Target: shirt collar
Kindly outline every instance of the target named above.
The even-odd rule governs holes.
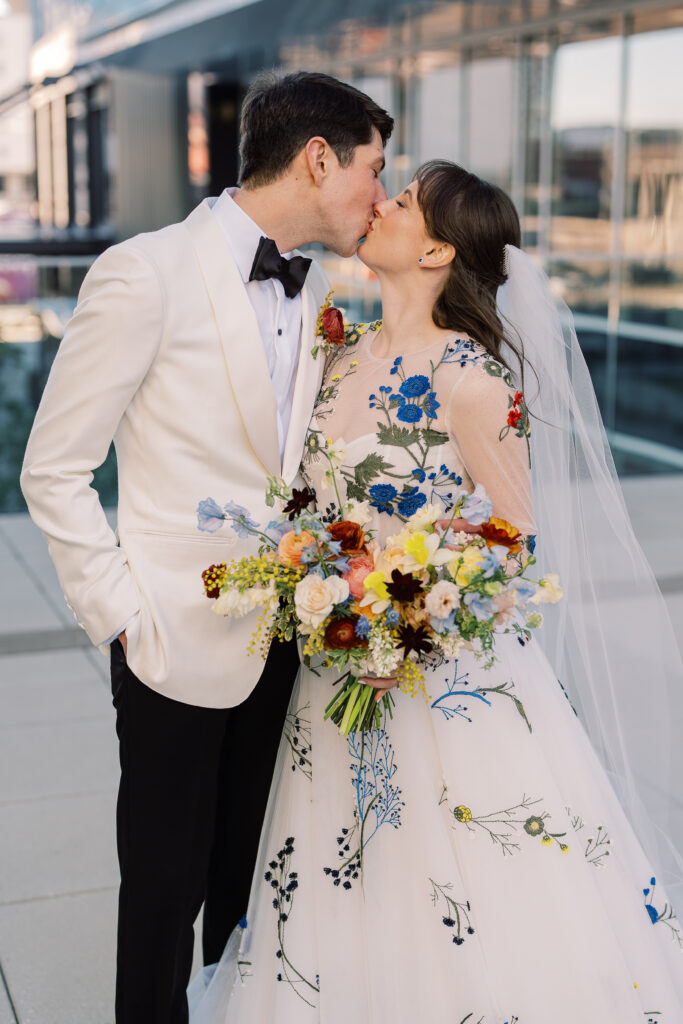
[[[249,277],[260,240],[266,234],[256,223],[234,200],[234,195],[240,190],[236,187],[228,187],[222,192],[213,206],[213,213],[217,218],[229,242],[236,264],[245,283],[249,282]],[[288,258],[292,253],[282,253]]]

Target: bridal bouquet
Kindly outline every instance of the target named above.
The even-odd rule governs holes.
[[[283,511],[263,528],[251,519],[248,511],[230,501],[222,507],[209,497],[198,504],[198,529],[214,533],[226,523],[242,537],[256,536],[259,540],[258,554],[208,567],[202,574],[205,590],[217,614],[238,618],[259,609],[256,628],[248,649],[253,653],[260,642],[264,655],[273,639],[290,640],[296,633],[302,638],[304,661],[310,666],[313,660],[341,671],[340,687],[324,714],[335,722],[343,734],[380,727],[383,710],[391,716],[394,701],[389,692],[376,702],[377,689],[362,682],[362,676],[397,677],[402,691],[426,695],[423,667],[456,657],[463,646],[475,650],[493,664],[496,633],[514,631],[527,637],[543,618],[532,606],[561,599],[558,577],[551,574],[536,582],[524,574],[534,562],[533,538],[523,538],[513,525],[491,516],[491,504],[480,484],[471,495],[463,491],[444,519],[444,508],[426,504],[405,523],[401,531],[381,545],[373,538],[369,503],[338,499],[339,517],[333,521],[314,510],[315,494],[308,487],[289,489],[281,479],[268,478],[266,501],[269,507],[280,504]],[[331,468],[327,471],[337,489],[333,471],[340,458],[329,443],[324,451]],[[467,519],[468,531],[458,529],[458,519]]]

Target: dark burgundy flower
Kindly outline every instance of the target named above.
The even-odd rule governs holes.
[[[288,501],[283,510],[283,514],[287,514],[290,522],[307,507],[310,503],[315,502],[316,498],[315,492],[307,487],[305,487],[301,490],[293,488],[292,492],[292,498]]]
[[[324,646],[329,649],[341,650],[356,647],[368,647],[368,639],[362,639],[356,635],[355,628],[359,618],[358,614],[342,618],[333,619],[326,628],[324,638]]]
[[[340,521],[332,524],[327,528],[334,541],[341,541],[341,550],[344,555],[351,556],[358,555],[364,550],[365,536],[363,530],[358,524],[348,521]]]
[[[215,599],[219,597],[222,585],[227,575],[227,567],[225,562],[217,564],[213,564],[207,569],[202,572],[202,578],[204,585],[205,593],[208,598]]]
[[[321,325],[326,337],[326,341],[336,345],[344,344],[346,339],[343,318],[341,311],[335,307],[329,306],[322,314],[321,321]]]
[[[391,574],[392,578],[392,582],[387,584],[387,590],[393,599],[403,604],[412,603],[417,594],[423,592],[423,587],[420,581],[414,578],[411,573],[403,574],[398,569],[394,569]]]
[[[429,653],[433,648],[433,644],[429,638],[427,629],[423,624],[416,627],[409,624],[399,626],[399,632],[400,642],[398,646],[404,648],[406,658],[412,650],[418,653]]]

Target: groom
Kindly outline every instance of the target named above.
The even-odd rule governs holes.
[[[21,484],[32,516],[45,535],[68,603],[95,645],[111,645],[111,673],[121,767],[117,822],[120,886],[116,1000],[116,1024],[183,1024],[189,1019],[185,991],[191,971],[194,921],[204,901],[203,961],[216,962],[246,906],[277,748],[298,662],[295,645],[274,644],[265,663],[246,653],[254,621],[220,619],[203,596],[201,573],[206,566],[250,554],[255,545],[230,531],[199,533],[194,509],[207,494],[245,506],[260,523],[271,518],[264,499],[267,474],[295,479],[322,367],[311,357],[317,314],[328,287],[320,267],[290,251],[319,240],[341,256],[351,256],[385,194],[379,178],[393,119],[366,95],[324,74],[302,73],[257,79],[244,101],[241,129],[241,186],[200,204],[184,222],[116,244],[97,260],[87,275],[47,383],[26,452]],[[118,530],[112,533],[91,482],[93,469],[102,463],[114,438],[119,474]]]

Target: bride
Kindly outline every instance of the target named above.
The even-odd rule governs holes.
[[[322,508],[336,504],[320,453],[321,438],[331,438],[340,463],[338,475],[383,545],[418,508],[448,510],[458,492],[483,485],[495,515],[537,540],[540,565],[559,574],[567,595],[528,643],[513,633],[499,635],[491,669],[468,650],[428,671],[424,688],[395,693],[394,717],[368,736],[342,737],[323,716],[338,677],[332,670],[301,668],[287,717],[246,918],[234,932],[216,969],[194,981],[190,994],[192,1024],[415,1024],[603,1024],[676,1024],[683,1019],[683,932],[665,890],[680,881],[680,861],[666,840],[672,719],[664,700],[668,673],[680,670],[663,606],[628,525],[589,380],[570,323],[556,313],[544,278],[519,249],[521,229],[512,203],[501,190],[447,161],[424,164],[403,194],[380,203],[359,257],[379,276],[384,320],[352,329],[330,357],[307,440],[303,471]],[[642,716],[659,718],[646,753],[636,745]],[[372,680],[379,693],[396,685],[390,677]]]

